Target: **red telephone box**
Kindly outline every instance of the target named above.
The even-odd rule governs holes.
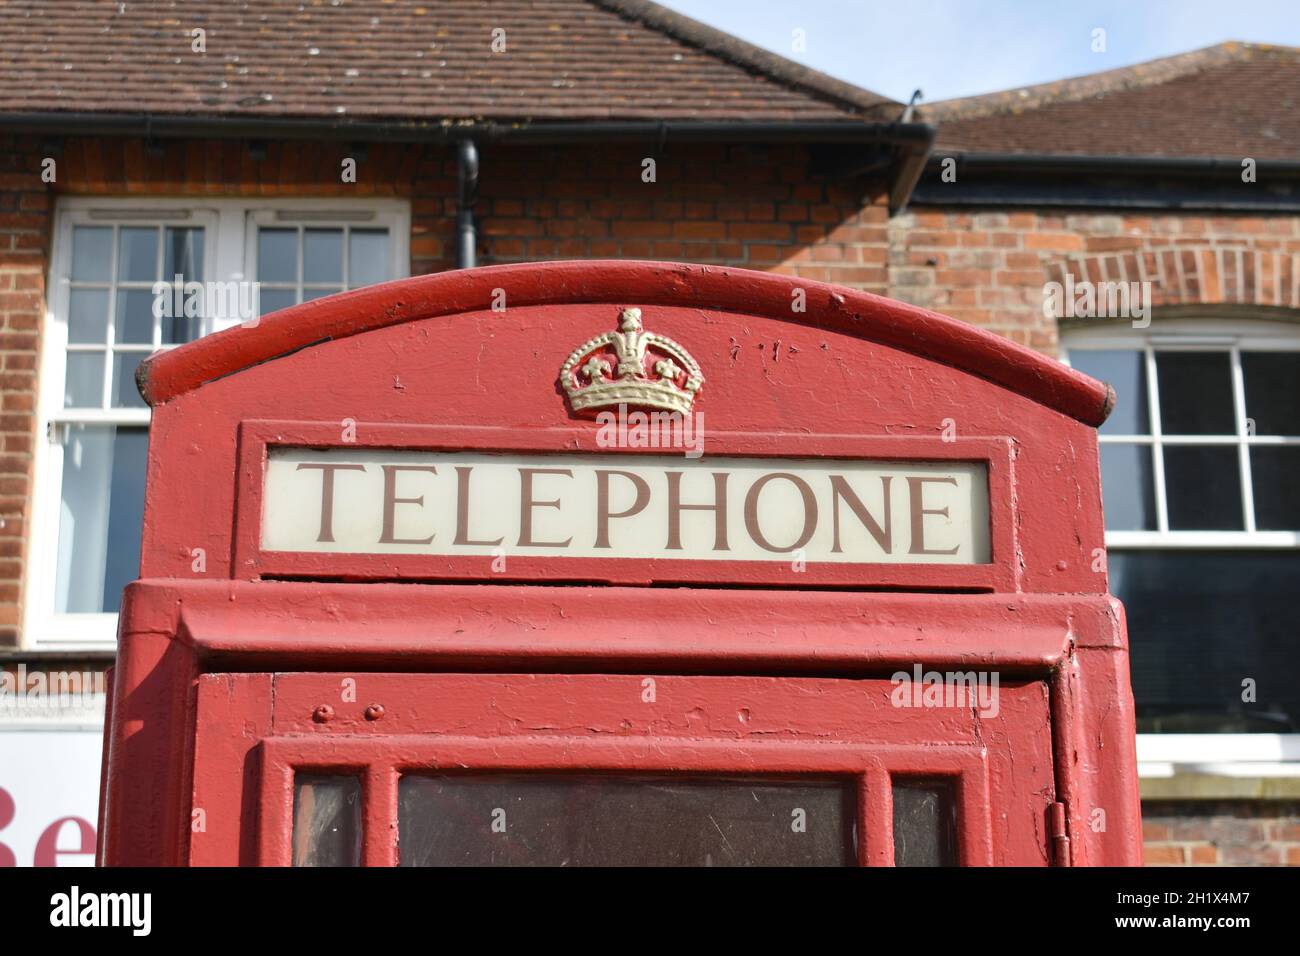
[[[1138,790],[1123,610],[1107,592],[1096,431],[1114,400],[1106,386],[981,329],[863,292],[746,270],[655,263],[563,262],[486,268],[413,278],[314,301],[153,357],[139,377],[153,411],[141,578],[126,590],[108,731],[100,862],[111,865],[796,864],[855,865],[1126,865],[1140,863]]]

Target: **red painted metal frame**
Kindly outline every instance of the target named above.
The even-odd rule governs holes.
[[[664,449],[629,449],[611,453],[597,446],[593,428],[529,429],[356,423],[355,441],[344,441],[337,423],[243,421],[239,433],[239,469],[233,563],[240,578],[470,580],[584,581],[637,585],[653,583],[745,584],[784,587],[843,587],[1017,592],[1021,562],[1016,540],[1011,442],[1007,439],[959,438],[949,442],[933,438],[835,435],[722,433],[708,436],[709,444],[725,449],[726,457],[857,459],[896,461],[973,462],[986,465],[989,503],[991,563],[977,565],[808,563],[803,571],[794,573],[788,555],[776,555],[771,562],[716,560],[532,557],[512,551],[504,573],[492,572],[492,557],[435,555],[268,552],[260,548],[265,466],[270,447],[451,451],[593,454],[666,456]]]
[[[919,660],[929,669],[998,669],[1004,679],[1046,680],[1050,691],[1051,752],[1056,796],[1081,820],[1100,807],[1111,824],[1101,833],[1083,825],[1072,832],[1068,860],[1075,865],[1136,865],[1142,851],[1126,829],[1139,815],[1122,612],[1115,600],[1100,596],[946,594],[944,615],[936,615],[933,596],[877,593],[656,588],[140,581],[128,589],[110,747],[113,769],[101,856],[104,863],[224,865],[257,862],[260,795],[258,747],[266,738],[301,733],[309,723],[277,725],[271,672],[346,672],[362,680],[376,671],[518,674],[819,675],[830,677],[884,677]],[[346,736],[368,734],[369,746],[380,746],[388,729],[402,739],[432,729],[399,721],[369,727],[360,713],[369,700],[357,699],[355,715],[342,706],[333,727]],[[990,729],[983,740],[989,752],[1005,753],[1009,742]],[[1041,716],[1022,721],[1034,740],[1049,727]],[[191,814],[204,809],[208,828],[202,835],[191,833]],[[994,808],[1007,789],[1000,784],[988,791]],[[930,717],[919,709],[911,713],[919,729]],[[277,698],[286,707],[292,695],[283,689]]]
[[[397,776],[406,771],[463,770],[576,771],[848,775],[859,777],[859,856],[865,865],[892,864],[891,777],[950,777],[956,782],[961,859],[968,864],[1045,864],[1048,858],[1035,817],[1044,816],[1054,768],[1050,745],[1034,739],[1049,722],[1047,690],[1037,683],[1011,682],[1001,688],[999,713],[977,717],[968,706],[904,710],[893,705],[891,681],[806,678],[659,676],[654,701],[643,701],[641,675],[291,673],[265,676],[275,688],[270,734],[262,739],[260,862],[278,865],[288,863],[293,769],[355,772],[366,786],[366,859],[387,866],[395,859],[394,813]],[[1016,805],[999,810],[999,840],[995,855],[990,816],[991,768],[1005,790],[1018,794]],[[313,716],[321,702],[331,702],[333,718],[321,723]],[[1005,737],[1008,744],[990,755],[984,740]],[[384,707],[380,721],[365,716],[372,703]],[[339,699],[345,680],[357,691],[346,702]]]
[[[264,739],[261,744],[262,773],[258,865],[287,867],[292,861],[292,820],[295,770],[361,775],[365,811],[362,860],[364,866],[396,866],[400,856],[400,836],[395,829],[401,773],[450,767],[456,770],[539,771],[675,772],[687,775],[736,773],[857,777],[858,785],[858,863],[862,866],[894,866],[892,782],[899,777],[952,778],[957,806],[960,865],[989,866],[994,863],[986,750],[965,746],[915,748],[798,742],[667,741],[655,738],[609,740],[572,736],[510,739],[499,736],[349,738],[328,740],[298,736]]]

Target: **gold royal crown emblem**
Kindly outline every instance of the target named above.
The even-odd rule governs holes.
[[[688,413],[704,380],[698,362],[680,345],[665,336],[643,330],[640,309],[630,308],[622,311],[619,330],[602,334],[582,344],[571,353],[561,368],[560,379],[574,412],[621,405]]]

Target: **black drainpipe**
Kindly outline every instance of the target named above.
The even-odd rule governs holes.
[[[479,170],[478,153],[474,139],[466,138],[460,141],[458,147],[457,235],[457,268],[473,268],[476,264],[476,227],[473,209],[476,199]]]

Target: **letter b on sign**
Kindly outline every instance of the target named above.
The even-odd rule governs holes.
[[[13,820],[15,813],[15,804],[11,795],[4,789],[0,787],[0,830],[6,828]],[[4,844],[0,842],[0,868],[11,868],[16,866],[16,860],[13,850]]]

